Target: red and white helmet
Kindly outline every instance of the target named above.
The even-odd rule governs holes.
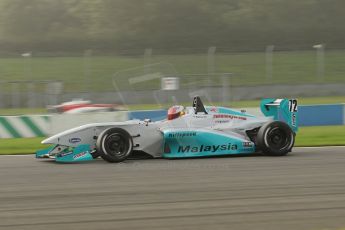
[[[180,105],[177,105],[170,107],[168,111],[168,120],[172,120],[177,118],[185,114],[184,111],[184,106]]]

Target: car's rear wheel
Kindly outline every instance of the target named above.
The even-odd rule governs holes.
[[[282,156],[287,154],[291,150],[294,145],[295,139],[295,134],[287,124],[283,122],[279,121],[275,121],[264,124],[258,131],[256,142],[257,140],[257,147],[261,150],[264,155],[273,156]]]
[[[119,128],[110,128],[105,130],[101,133],[97,139],[96,146],[97,151],[103,159],[109,162],[119,162],[123,161],[128,158],[128,156],[132,153],[133,149],[133,142],[132,138],[128,132],[123,129]]]

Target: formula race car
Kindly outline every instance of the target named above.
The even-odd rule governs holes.
[[[167,119],[157,122],[134,120],[123,122],[100,123],[88,124],[59,133],[42,141],[43,144],[53,144],[50,148],[36,152],[36,158],[53,158],[58,162],[74,162],[91,160],[100,157],[109,162],[122,162],[137,152],[144,152],[152,157],[175,158],[198,157],[241,154],[248,154],[260,152],[265,155],[272,156],[283,156],[292,150],[298,128],[297,99],[265,99],[261,101],[261,109],[263,116],[259,117],[251,115],[245,112],[223,107],[204,106],[200,98],[195,96],[192,107],[174,106],[168,110]]]

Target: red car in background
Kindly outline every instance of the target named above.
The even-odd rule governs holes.
[[[113,104],[94,104],[90,101],[77,99],[78,100],[73,100],[68,102],[64,102],[64,103],[58,105],[48,106],[48,111],[52,113],[67,113],[71,114],[78,113],[99,112],[108,112],[113,111],[126,110],[126,109],[123,105]]]

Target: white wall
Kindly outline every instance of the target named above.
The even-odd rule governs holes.
[[[96,113],[74,114],[60,114],[52,115],[51,118],[51,125],[49,135],[52,135],[66,130],[72,128],[91,123],[107,122],[122,121],[126,121],[128,118],[128,112],[124,111],[122,112],[108,112]]]

